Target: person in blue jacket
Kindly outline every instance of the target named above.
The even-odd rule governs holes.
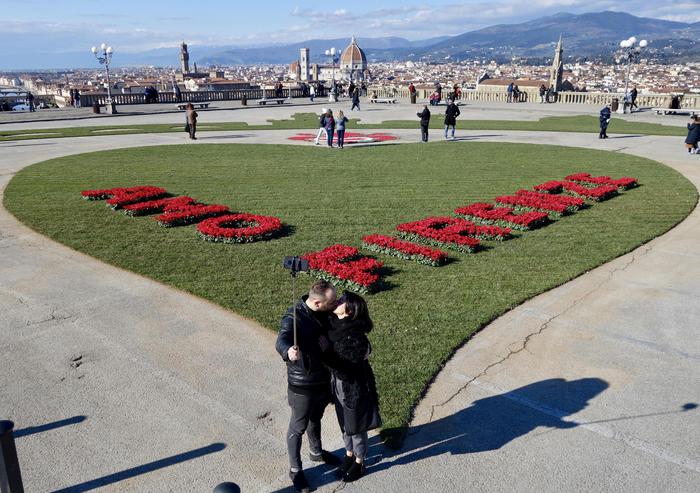
[[[600,126],[599,138],[604,139],[608,138],[607,132],[607,128],[611,118],[612,114],[610,105],[608,103],[600,112],[599,118]]]

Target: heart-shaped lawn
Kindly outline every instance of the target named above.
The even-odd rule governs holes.
[[[550,146],[485,143],[439,143],[427,145],[394,145],[340,150],[282,145],[212,145],[151,147],[77,155],[39,163],[20,171],[6,188],[5,205],[18,219],[53,239],[102,260],[206,298],[275,330],[290,301],[289,273],[281,267],[284,255],[299,255],[339,243],[360,247],[363,236],[374,233],[393,235],[398,224],[434,216],[450,215],[455,208],[505,195],[578,172],[638,178],[641,186],[533,231],[519,233],[513,240],[486,243],[490,248],[475,254],[450,252],[453,261],[439,268],[378,254],[391,273],[385,277],[389,288],[367,297],[375,328],[371,335],[373,350],[371,361],[377,376],[385,428],[404,427],[424,388],[455,349],[488,322],[531,297],[567,281],[646,242],[673,227],[691,211],[697,200],[695,188],[680,174],[660,163],[617,153]],[[291,230],[291,234],[268,241],[238,244],[207,243],[197,236],[195,226],[164,228],[150,217],[130,217],[106,208],[104,203],[81,200],[81,190],[153,184],[210,204],[225,204],[232,210],[279,217]],[[311,279],[300,277],[300,292],[309,287]]]

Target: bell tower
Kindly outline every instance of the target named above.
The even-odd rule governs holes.
[[[188,51],[187,44],[183,41],[181,45],[180,56],[180,68],[183,75],[190,73],[189,66],[189,56]]]
[[[556,47],[552,64],[550,71],[550,86],[555,92],[559,92],[562,88],[563,68],[563,56],[562,37],[561,34]]]

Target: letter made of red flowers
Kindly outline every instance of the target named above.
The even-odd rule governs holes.
[[[159,199],[167,196],[168,194],[164,188],[152,186],[134,186],[136,187],[116,188],[81,191],[82,197],[87,200],[103,200],[107,199],[108,206],[115,210],[123,208],[127,205],[145,201]]]
[[[303,257],[309,261],[310,274],[322,279],[327,280],[337,286],[361,293],[375,292],[381,287],[381,277],[378,271],[384,264],[373,258],[360,255],[358,248],[340,244],[336,244],[317,252],[306,253]]]
[[[164,206],[163,213],[155,218],[161,226],[168,227],[182,226],[197,223],[209,218],[231,213],[227,206],[218,204],[208,205],[196,202],[194,203],[169,203]]]
[[[208,241],[228,243],[245,243],[270,239],[282,233],[283,225],[280,219],[275,217],[243,213],[229,214],[211,218],[199,223],[197,227],[199,236]]]

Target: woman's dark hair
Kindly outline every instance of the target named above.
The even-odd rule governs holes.
[[[338,304],[346,304],[346,313],[351,320],[358,320],[364,323],[364,329],[365,333],[369,333],[373,327],[373,323],[370,317],[366,301],[359,295],[350,291],[345,291],[338,301]]]

